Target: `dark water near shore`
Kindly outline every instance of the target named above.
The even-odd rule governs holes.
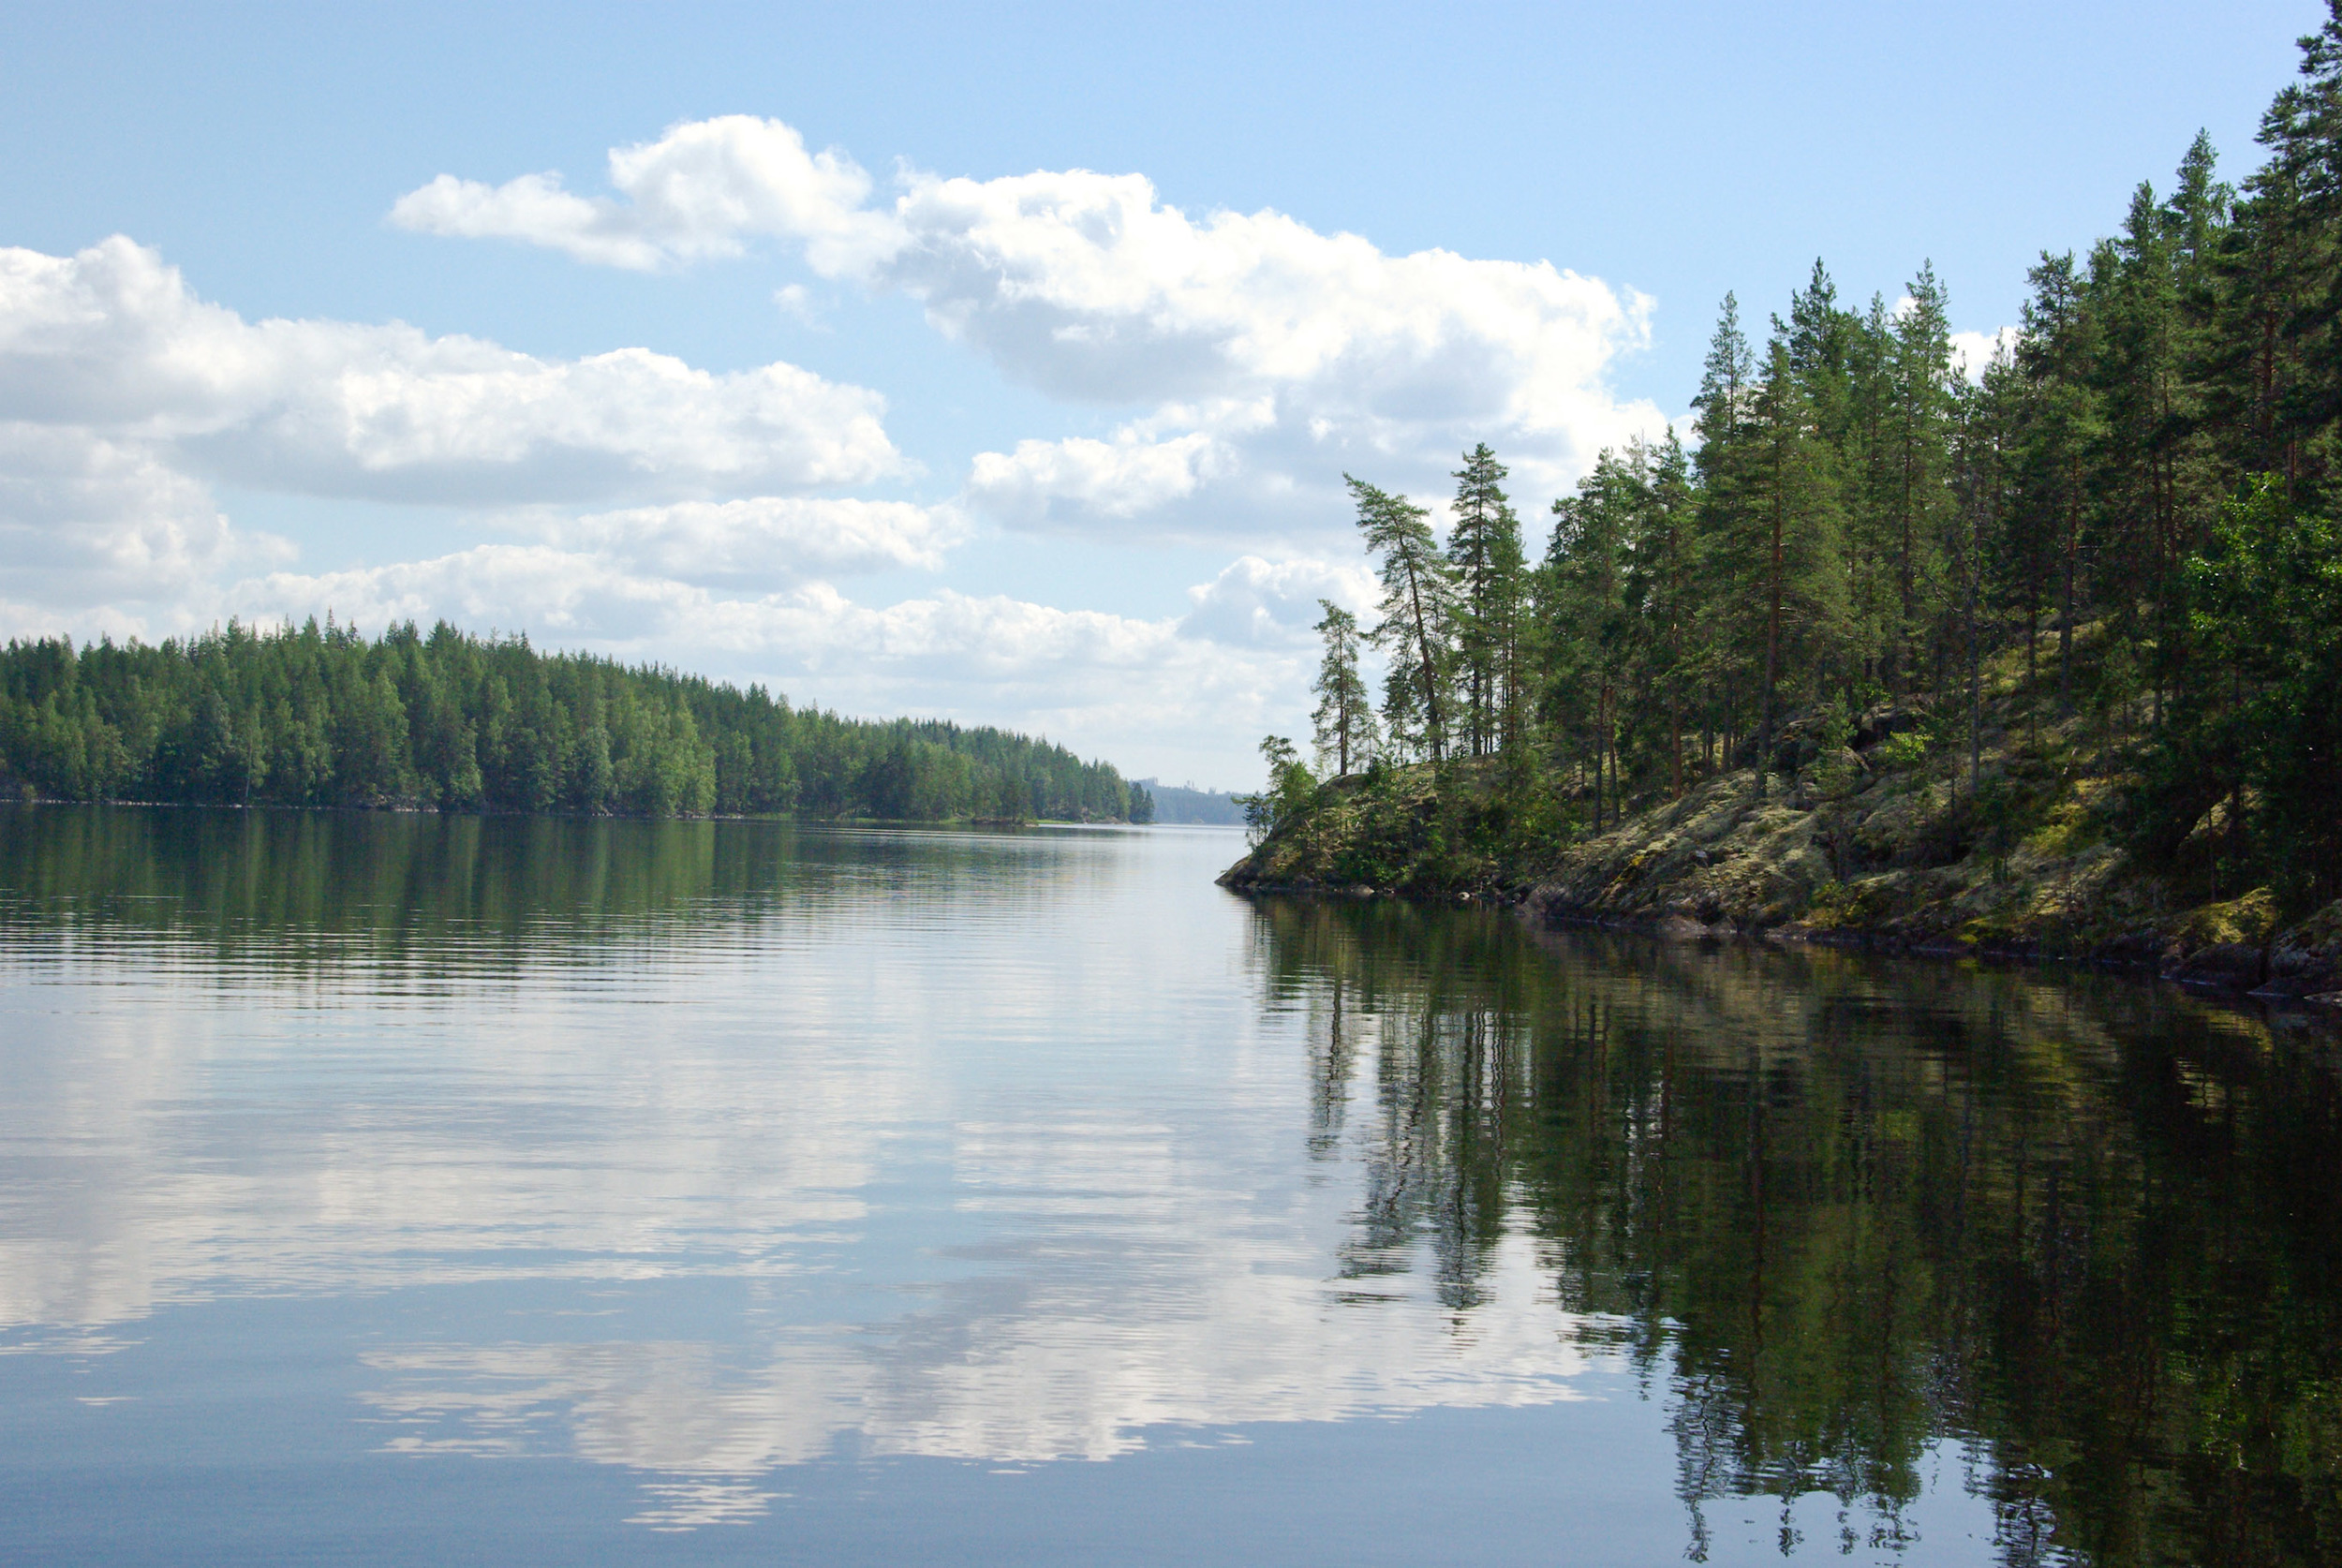
[[[50,1563],[1135,1562],[2327,1562],[2342,1555],[2342,1079],[2331,1039],[2123,980],[1743,949],[1703,952],[1533,933],[1495,912],[1236,900],[1209,884],[1241,842],[1220,831],[832,832],[758,822],[638,823],[37,807],[0,810],[0,1561]]]

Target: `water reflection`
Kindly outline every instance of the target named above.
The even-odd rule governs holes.
[[[1029,908],[1097,870],[1098,854],[1069,851],[1065,834],[854,833],[795,828],[786,823],[45,806],[0,808],[0,936],[20,957],[66,951],[76,938],[166,937],[211,964],[250,965],[289,981],[341,960],[365,963],[378,990],[405,965],[425,973],[605,956],[580,939],[660,932],[680,921],[713,931],[736,930],[785,908],[808,914],[875,892],[917,894],[974,868],[986,876],[988,896]]]
[[[1370,904],[1238,903],[1208,885],[1233,843],[1202,834],[837,834],[769,823],[640,823],[45,808],[0,811],[0,1346],[102,1367],[79,1398],[137,1398],[199,1311],[236,1324],[268,1299],[340,1303],[343,1315],[279,1354],[351,1368],[352,1393],[333,1413],[379,1456],[570,1456],[642,1476],[634,1529],[682,1530],[766,1518],[806,1468],[909,1457],[1012,1467],[1421,1411],[1554,1410],[1640,1382],[1690,1552],[1728,1555],[1746,1498],[1782,1499],[1766,1551],[1903,1553],[1973,1487],[2003,1561],[2318,1561],[2342,1535],[2335,1511],[2338,1094],[2330,1043],[2157,992],[2084,978],[1537,937],[1505,916]]]
[[[843,1453],[1021,1462],[1131,1454],[1157,1432],[1566,1400],[1584,1360],[1542,1294],[1544,1271],[1526,1238],[1487,1266],[1524,1309],[1467,1323],[1398,1290],[1366,1313],[1327,1281],[1352,1197],[1295,1159],[1288,1132],[1303,1098],[1285,1026],[1258,1013],[1243,975],[1245,915],[1208,884],[1234,844],[1225,836],[824,834],[766,823],[600,823],[47,810],[0,817],[0,1063],[7,1068],[0,1192],[0,1346],[137,1344],[170,1309],[287,1294],[349,1300],[426,1295],[450,1332],[363,1336],[364,1414],[389,1454],[574,1455],[658,1475],[643,1522],[664,1528],[752,1517],[771,1501],[770,1471]]]
[[[1320,1146],[1371,1098],[1362,1212],[1346,1263],[1371,1276],[1412,1235],[1433,1237],[1442,1297],[1465,1309],[1485,1298],[1488,1260],[1517,1228],[1537,1237],[1581,1346],[1620,1349],[1665,1390],[1697,1550],[1711,1499],[1824,1492],[1867,1504],[1890,1541],[1943,1442],[1964,1444],[1995,1509],[2003,1560],[2028,1563],[2072,1552],[2103,1562],[2316,1562],[2342,1544],[2342,1106],[2330,1039],[2275,1037],[2263,1021],[2114,980],[1866,962],[1826,953],[1699,952],[1569,936],[1540,940],[1493,917],[1298,902],[1263,907],[1258,938],[1272,993],[1313,1012]]]

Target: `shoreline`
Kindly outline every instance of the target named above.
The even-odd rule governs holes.
[[[1793,776],[1761,797],[1748,769],[1717,774],[1610,824],[1601,835],[1569,838],[1567,821],[1490,832],[1519,809],[1489,765],[1416,765],[1326,782],[1216,880],[1227,891],[1347,899],[1397,896],[1426,903],[1514,907],[1532,923],[1641,933],[1661,939],[1806,943],[1881,954],[2016,963],[2074,963],[2171,982],[2198,994],[2225,994],[2327,1013],[2342,1008],[2342,899],[2306,912],[2280,908],[2269,888],[2252,887],[2222,898],[2171,869],[2144,866],[2112,837],[2093,810],[2112,781],[2055,772],[2007,752],[1987,763],[1986,792],[2006,802],[2027,771],[2040,778],[2019,810],[1979,811],[1973,792],[1938,762],[1889,766],[1847,754],[1851,786],[1827,791]]]
[[[2195,998],[2257,1005],[2302,1020],[2342,1028],[2342,990],[2305,992],[2260,985],[2247,990],[2231,979],[2187,970],[2169,971],[2150,957],[2097,951],[2045,951],[2038,940],[2029,946],[1917,939],[1888,930],[1801,927],[1794,925],[1745,928],[1726,924],[1708,925],[1671,916],[1658,918],[1537,904],[1536,892],[1475,895],[1472,892],[1423,894],[1356,885],[1334,886],[1307,881],[1231,883],[1224,876],[1215,884],[1241,898],[1289,898],[1351,902],[1399,900],[1420,907],[1501,910],[1512,914],[1534,931],[1593,931],[1680,946],[1825,947],[1881,957],[2041,969],[2065,965],[2149,984],[2171,985]]]
[[[113,807],[232,812],[313,813],[317,814],[631,822],[760,821],[823,826],[943,827],[1001,829],[1049,826],[1151,826],[1111,818],[997,818],[959,817],[928,819],[807,815],[788,812],[760,813],[709,812],[660,814],[512,809],[482,806],[446,806],[410,802],[305,804],[271,801],[236,802],[150,800],[113,798],[90,800],[37,796],[0,797],[0,807]]]

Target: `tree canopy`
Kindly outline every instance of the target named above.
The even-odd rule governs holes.
[[[525,637],[481,639],[448,626],[394,626],[377,638],[314,622],[270,630],[238,627],[155,644],[19,639],[0,651],[0,780],[51,798],[643,815],[778,813],[907,820],[963,818],[1150,821],[1152,800],[1110,767],[1023,735],[935,720],[862,721],[791,703],[758,685],[743,689],[655,666],[627,667],[587,655],[539,653]]]
[[[1485,444],[1464,453],[1444,541],[1425,507],[1351,477],[1360,528],[1386,591],[1369,640],[1389,658],[1374,752],[1384,764],[1497,754],[1519,782],[1512,820],[1598,831],[1623,809],[1745,768],[1755,791],[1829,755],[1882,712],[1936,743],[1975,747],[1977,692],[1986,665],[2020,658],[2037,718],[2087,736],[2068,765],[2094,775],[2118,834],[2218,892],[2265,884],[2293,904],[2342,895],[2342,543],[2334,524],[2342,489],[2342,3],[2335,0],[2259,134],[2267,157],[2238,187],[2222,183],[2204,136],[2186,149],[2168,194],[2139,186],[2121,231],[2081,253],[2044,254],[2029,272],[2022,321],[1980,365],[1954,354],[1948,288],[1924,260],[1896,289],[1853,303],[1819,260],[1756,345],[1728,293],[1703,368],[1688,453],[1675,432],[1604,452],[1551,510],[1542,555],[1523,551],[1501,461]],[[1348,658],[1341,622],[1327,620],[1329,672]]]

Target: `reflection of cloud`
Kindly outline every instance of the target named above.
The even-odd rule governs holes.
[[[1019,1460],[1110,1457],[1146,1445],[1152,1431],[1564,1399],[1582,1363],[1527,1235],[1498,1241],[1468,1316],[1438,1301],[1427,1255],[1360,1288],[1341,1264],[1360,1192],[1341,1163],[1301,1162],[1311,1085],[1292,1024],[1236,1013],[1235,1033],[1211,1042],[1213,1095],[1164,1099],[1155,1053],[1198,1046],[1128,1039],[1132,1018],[1172,1016],[1183,986],[1240,974],[1245,929],[1171,908],[1225,852],[1216,840],[1131,854],[1107,836],[1045,843],[933,835],[898,865],[882,854],[794,861],[784,898],[694,915],[715,869],[673,882],[663,913],[581,926],[564,906],[519,911],[497,941],[444,936],[406,950],[371,947],[363,925],[292,964],[259,938],[250,952],[95,922],[0,949],[0,985],[104,986],[104,1002],[31,1048],[3,1040],[15,1147],[73,1174],[6,1188],[0,1320],[26,1343],[77,1321],[94,1331],[190,1300],[569,1280],[572,1306],[657,1305],[706,1280],[736,1281],[751,1304],[718,1339],[622,1337],[638,1316],[545,1316],[528,1339],[372,1343],[365,1417],[393,1453],[566,1454],[660,1477],[636,1521],[667,1530],[752,1516],[769,1498],[760,1475],[837,1453]],[[640,883],[650,868],[614,853],[613,882]],[[1130,907],[1144,907],[1151,939],[1131,941]]]
[[[497,980],[450,971],[443,953],[416,972],[373,971],[359,946],[342,973],[284,976],[291,1009],[383,984],[375,1022],[405,1051],[437,1061],[437,1092],[305,1104],[297,1117],[180,1117],[177,1107],[210,1103],[228,1067],[211,1055],[223,1039],[254,1048],[250,1028],[214,990],[209,953],[142,941],[113,952],[151,978],[75,1029],[73,1061],[20,1050],[10,1105],[13,1144],[71,1161],[77,1180],[13,1187],[0,1235],[0,1325],[120,1324],[173,1304],[266,1289],[321,1292],[508,1280],[516,1250],[539,1278],[606,1278],[612,1258],[698,1253],[693,1237],[729,1248],[718,1260],[661,1263],[649,1272],[781,1273],[791,1245],[814,1245],[864,1219],[875,1134],[903,1101],[900,1077],[884,1067],[809,1047],[793,1062],[785,1097],[743,1102],[725,1062],[691,1057],[683,1018],[627,1019],[631,1042],[612,1031],[606,992],[630,966],[659,962],[662,946],[618,943],[598,954],[581,989],[521,998]],[[642,1051],[674,1051],[690,1064],[659,1076],[656,1103],[638,1107],[585,1094],[580,1082],[632,1080]],[[262,1014],[260,1050],[332,1070],[341,1035],[308,1039]],[[788,1032],[852,1039],[858,1026],[810,998]],[[478,1075],[465,1053],[484,1035],[495,1042],[497,1073]],[[663,994],[688,993],[689,977],[669,973]]]
[[[1584,1365],[1569,1316],[1553,1309],[1534,1240],[1516,1233],[1497,1244],[1480,1281],[1485,1307],[1464,1321],[1395,1272],[1368,1293],[1339,1278],[1330,1247],[1356,1196],[1336,1187],[1256,1203],[1172,1126],[1124,1118],[959,1123],[951,1136],[959,1212],[997,1218],[978,1275],[920,1286],[917,1309],[879,1323],[777,1332],[746,1346],[630,1342],[401,1345],[365,1356],[381,1380],[366,1401],[404,1429],[388,1445],[408,1452],[561,1453],[674,1477],[749,1477],[839,1452],[1003,1461],[1104,1459],[1146,1447],[1149,1428],[1343,1419],[1434,1408],[1516,1406],[1563,1401]],[[740,1506],[737,1487],[709,1492],[725,1509]]]
[[[1176,1205],[1209,1208],[1201,1193],[1148,1190],[1164,1222],[1137,1227],[1149,1245],[1050,1260],[944,1290],[945,1305],[874,1326],[778,1335],[746,1350],[645,1342],[394,1347],[363,1357],[381,1381],[365,1401],[402,1429],[385,1444],[394,1452],[561,1453],[691,1481],[668,1507],[742,1511],[763,1495],[743,1487],[696,1486],[820,1459],[846,1446],[859,1454],[1018,1461],[1109,1458],[1147,1447],[1149,1429],[1346,1419],[1430,1409],[1522,1406],[1567,1400],[1586,1358],[1569,1340],[1575,1320],[1551,1307],[1533,1241],[1516,1235],[1499,1246],[1484,1281],[1489,1302],[1463,1326],[1436,1303],[1396,1294],[1370,1305],[1337,1299],[1322,1256],[1301,1234],[1238,1241],[1174,1220]]]
[[[624,1520],[660,1532],[682,1532],[706,1525],[745,1523],[762,1516],[776,1494],[738,1481],[704,1477],[646,1483],[642,1490],[657,1501]]]

